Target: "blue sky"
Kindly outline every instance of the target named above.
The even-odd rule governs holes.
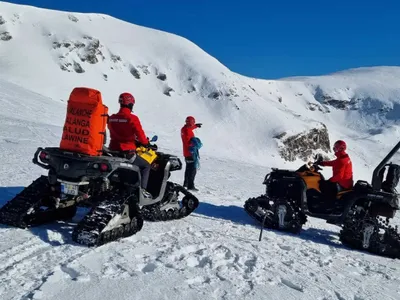
[[[257,0],[238,1],[218,0],[115,0],[111,1],[101,0],[70,0],[66,1],[50,0],[12,1],[6,1],[11,2],[67,11],[104,13],[137,24],[177,34],[189,39],[213,56],[233,71],[252,77],[276,79],[281,77],[324,74],[354,67],[384,65],[400,65],[400,1],[342,0],[331,1],[323,0],[281,0],[277,1]]]

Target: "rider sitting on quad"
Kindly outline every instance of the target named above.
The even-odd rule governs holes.
[[[149,141],[144,132],[139,119],[136,115],[132,114],[132,110],[135,103],[135,98],[129,93],[122,93],[119,97],[120,109],[118,113],[110,116],[108,122],[108,126],[110,133],[110,140],[109,149],[115,151],[128,152],[127,158],[131,158],[135,155],[136,145],[136,141],[145,146],[149,145]],[[144,159],[137,155],[136,156],[133,163],[141,169],[141,184],[143,195],[146,197],[151,197],[151,194],[146,191],[151,165]]]
[[[333,150],[337,159],[330,161],[320,161],[316,164],[323,166],[328,166],[332,167],[333,175],[329,180],[324,181],[320,181],[320,186],[321,192],[334,198],[336,198],[337,193],[343,190],[347,190],[353,188],[353,177],[352,164],[351,160],[349,156],[346,152],[346,144],[343,140],[339,140],[334,143]]]

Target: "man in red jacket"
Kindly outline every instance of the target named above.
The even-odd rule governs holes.
[[[110,133],[110,140],[109,149],[115,151],[128,152],[127,157],[130,158],[135,155],[136,145],[136,141],[144,145],[148,145],[149,141],[144,132],[139,119],[137,116],[131,113],[136,99],[129,93],[122,93],[119,97],[120,109],[118,113],[110,116],[108,122],[108,126]],[[152,197],[146,190],[151,166],[147,161],[137,155],[133,162],[136,165],[141,169],[141,178],[142,180],[141,185],[143,190],[143,194],[147,197]]]
[[[333,171],[333,175],[328,181],[322,182],[321,189],[325,189],[329,194],[333,193],[336,198],[336,193],[342,190],[352,189],[353,185],[353,177],[352,164],[351,160],[349,156],[346,152],[346,144],[343,140],[339,140],[335,142],[333,149],[335,153],[336,159],[332,161],[323,161],[318,164],[324,166],[328,166],[332,167]]]
[[[198,191],[194,185],[194,180],[197,172],[195,162],[189,149],[191,146],[191,138],[195,137],[193,130],[197,128],[201,128],[202,124],[196,122],[193,116],[189,116],[186,118],[185,125],[181,129],[181,137],[183,145],[183,155],[185,158],[186,166],[184,178],[184,187],[194,191]]]

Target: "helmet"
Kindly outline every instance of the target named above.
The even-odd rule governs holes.
[[[187,125],[192,126],[195,124],[195,118],[193,116],[189,116],[185,119],[187,120],[185,121]]]
[[[343,140],[340,140],[336,141],[333,147],[333,151],[336,153],[338,152],[345,151],[347,147],[345,142]]]
[[[119,97],[119,102],[122,107],[122,105],[124,106],[133,107],[133,106],[135,103],[135,99],[132,94],[128,93],[124,92],[126,93],[122,93]]]

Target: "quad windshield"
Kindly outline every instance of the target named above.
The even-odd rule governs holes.
[[[372,180],[372,185],[375,190],[380,190],[381,188],[382,182],[381,182],[379,177],[379,173],[385,166],[387,164],[391,163],[400,165],[400,151],[399,153],[400,146],[400,142],[398,142],[398,144],[394,146],[394,148],[384,157],[380,163],[375,169],[373,173]]]

